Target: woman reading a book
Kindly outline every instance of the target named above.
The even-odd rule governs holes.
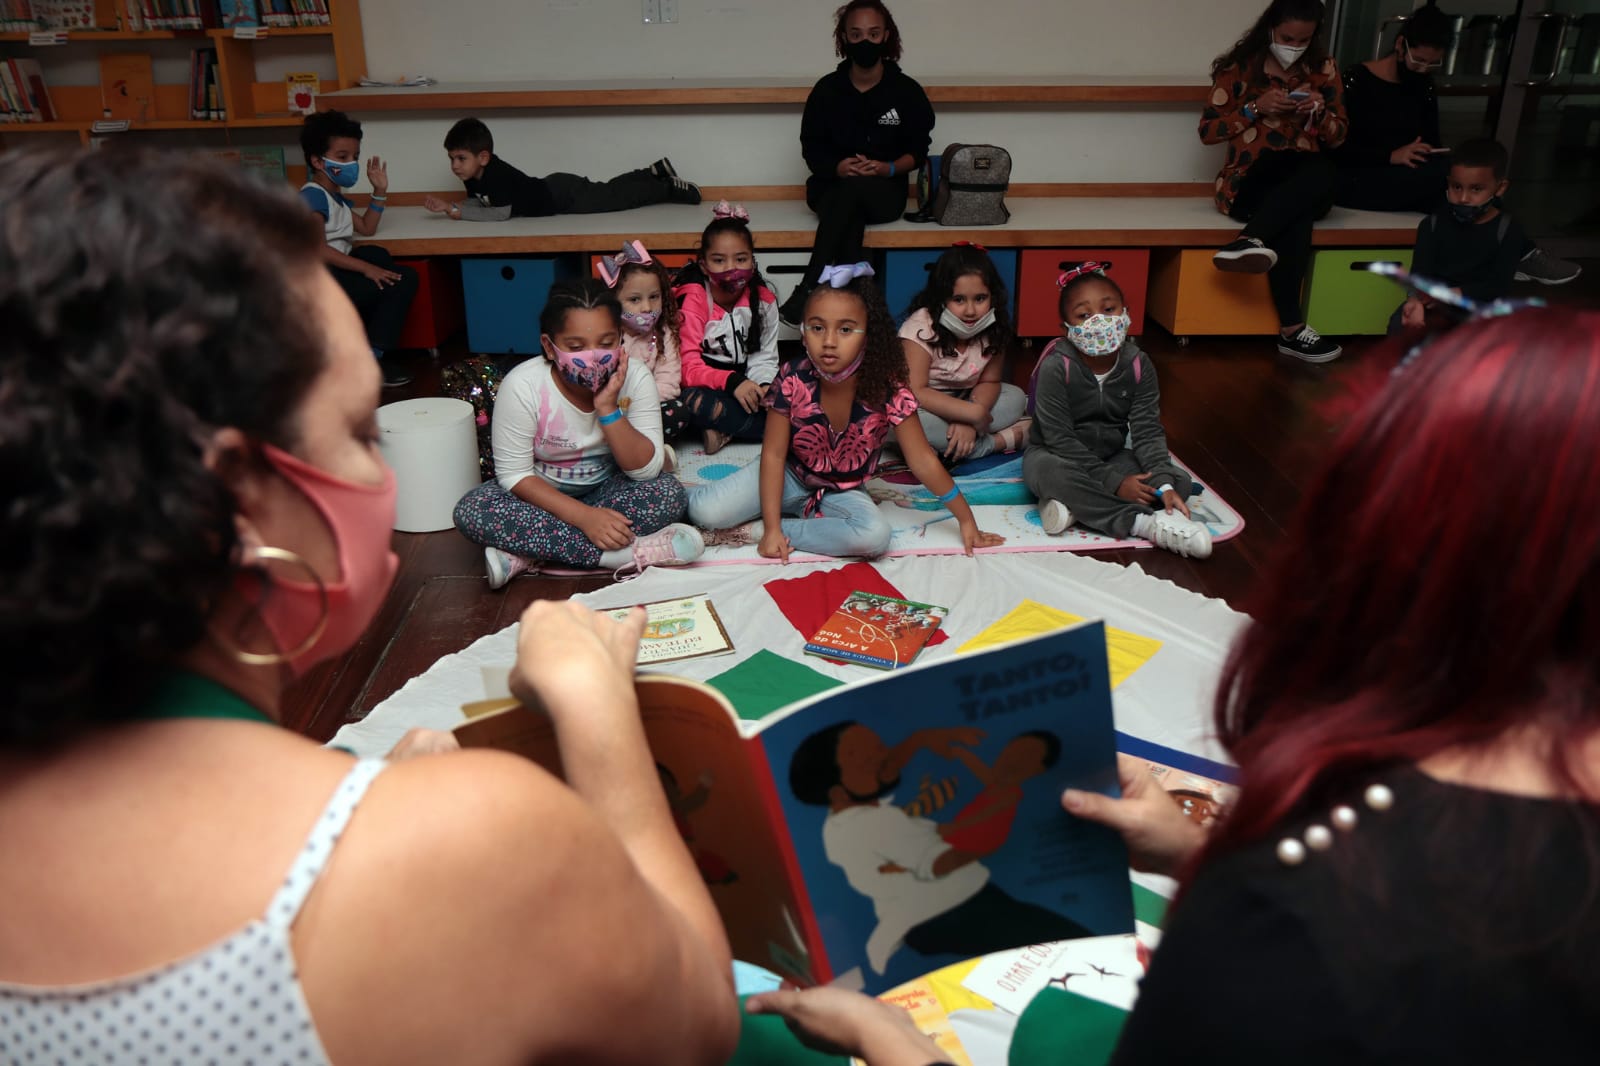
[[[396,484],[376,445],[380,378],[355,311],[319,262],[321,239],[295,202],[197,156],[15,153],[0,158],[0,493],[7,505],[0,583],[0,661],[9,690],[0,712],[0,853],[27,860],[0,862],[0,1056],[8,1060],[447,1063],[724,1061],[737,1029],[728,947],[716,912],[668,809],[640,728],[631,677],[644,612],[620,624],[568,603],[537,602],[523,617],[512,690],[551,714],[571,788],[511,755],[455,751],[423,759],[357,760],[284,729],[286,687],[352,647],[385,599],[397,565],[389,548]]]
[[[1549,309],[1472,322],[1425,349],[1349,422],[1308,494],[1222,675],[1215,715],[1219,736],[1239,767],[1240,795],[1209,834],[1186,818],[1138,760],[1124,759],[1121,799],[1067,792],[1066,811],[1119,828],[1138,867],[1184,878],[1113,1062],[1183,1061],[1198,1047],[1235,1063],[1592,1062],[1600,1017],[1600,569],[1600,524],[1575,520],[1574,502],[1600,499],[1600,313]],[[813,1018],[811,1032],[861,1035],[860,1019],[878,1017],[834,998],[808,1006],[805,994],[758,998],[755,1009]],[[1461,471],[1473,471],[1473,519],[1460,515]],[[1223,999],[1194,994],[1196,973],[1229,992]],[[1322,560],[1315,596],[1305,590],[1305,559]],[[1483,544],[1517,544],[1517,551],[1486,564]]]

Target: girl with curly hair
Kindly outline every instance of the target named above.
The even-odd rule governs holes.
[[[630,359],[640,363],[651,371],[660,401],[664,441],[677,440],[689,424],[681,398],[682,372],[679,342],[679,327],[682,316],[671,297],[672,273],[637,240],[627,242],[616,256],[603,256],[596,269],[602,281],[615,292],[622,309],[622,347]],[[666,468],[670,473],[676,461],[669,447]]]
[[[1027,393],[1001,380],[1006,354],[1015,336],[1004,281],[984,248],[964,241],[944,252],[932,267],[928,285],[912,300],[911,311],[899,332],[908,370],[908,384],[919,402],[918,418],[930,443],[949,463],[1019,449],[1028,441]]]
[[[866,263],[824,268],[821,283],[807,299],[801,332],[807,358],[784,365],[767,393],[765,432],[760,460],[721,480],[702,484],[690,493],[690,520],[703,528],[722,529],[759,517],[763,520],[759,554],[786,562],[794,549],[830,556],[879,556],[888,549],[892,530],[862,486],[874,474],[882,447],[892,428],[911,471],[959,520],[965,553],[1003,543],[1003,537],[979,530],[970,507],[930,446],[916,417],[918,402],[906,384],[907,370],[893,322]]]

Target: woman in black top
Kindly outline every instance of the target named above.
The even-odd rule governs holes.
[[[1600,313],[1540,308],[1462,326],[1425,349],[1397,375],[1371,375],[1381,393],[1351,420],[1307,494],[1220,679],[1216,731],[1239,767],[1240,796],[1205,838],[1147,773],[1125,764],[1121,799],[1069,791],[1066,810],[1119,828],[1137,866],[1185,879],[1113,1059],[1114,1063],[1417,1064],[1593,1063],[1600,1010],[1600,527],[1573,508],[1600,495]],[[866,1029],[828,1029],[786,995],[757,1005],[795,1018],[812,1031],[861,1038]],[[872,1066],[933,1061],[923,1048],[906,1048]],[[1462,511],[1462,477],[1472,479],[1471,515]],[[1489,559],[1486,546],[1516,545]]]
[[[807,99],[800,136],[805,161],[812,173],[807,182],[807,203],[819,217],[811,259],[801,283],[780,310],[784,321],[797,325],[806,297],[826,265],[860,261],[865,225],[891,222],[905,209],[908,173],[926,162],[935,115],[922,86],[900,70],[901,41],[897,26],[882,0],[851,0],[836,12],[835,47],[842,60],[835,71],[819,79]]]
[[[1439,109],[1431,73],[1440,67],[1452,30],[1450,19],[1437,8],[1429,5],[1409,15],[1387,56],[1350,66],[1344,73],[1344,97],[1350,127],[1345,141],[1334,154],[1337,170],[1334,201],[1342,206],[1368,210],[1430,212],[1442,202],[1449,163],[1440,132]]]

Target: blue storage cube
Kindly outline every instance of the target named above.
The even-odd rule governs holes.
[[[555,281],[580,276],[580,262],[576,254],[535,257],[489,258],[466,258],[461,261],[469,346],[473,353],[496,355],[508,353],[531,355],[541,351],[538,317],[545,303],[549,289]]]
[[[903,321],[913,298],[926,286],[932,266],[943,253],[944,249],[926,250],[890,250],[885,255],[883,288],[888,306],[897,323]],[[1014,250],[992,249],[988,252],[1007,288],[1011,304],[1010,311],[1014,323],[1016,319],[1018,253]]]

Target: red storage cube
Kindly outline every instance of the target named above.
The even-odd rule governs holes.
[[[1062,328],[1057,309],[1059,291],[1056,281],[1062,272],[1090,260],[1109,263],[1107,276],[1115,280],[1123,291],[1131,321],[1130,333],[1137,335],[1143,332],[1150,255],[1147,249],[1114,248],[1110,249],[1026,249],[1021,252],[1017,299],[1017,334],[1024,337],[1053,337],[1061,335]]]
[[[421,349],[436,350],[463,328],[466,320],[458,259],[444,257],[397,259],[397,264],[410,267],[418,273],[419,285],[400,336],[398,346],[403,349]]]

